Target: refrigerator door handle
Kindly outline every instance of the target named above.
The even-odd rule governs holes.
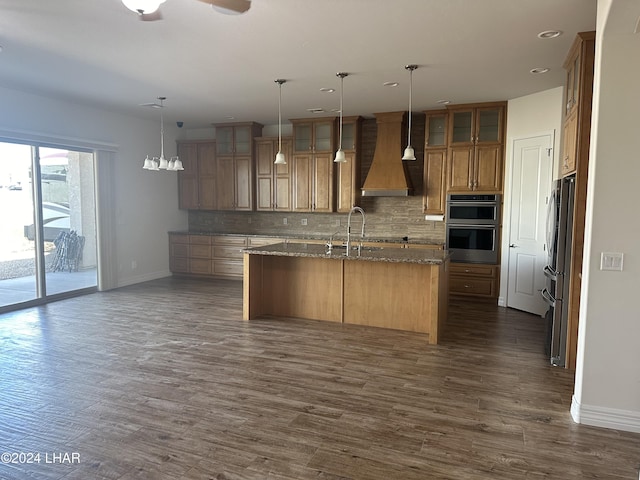
[[[546,277],[551,279],[552,280],[557,281],[558,272],[548,265],[546,265],[543,270],[544,274]]]
[[[555,300],[551,295],[545,287],[541,292],[541,295],[546,303],[552,307],[555,307]]]

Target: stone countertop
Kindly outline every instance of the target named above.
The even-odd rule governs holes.
[[[415,249],[375,247],[353,247],[348,256],[344,247],[335,246],[331,249],[319,244],[297,243],[279,243],[271,245],[243,249],[243,252],[250,254],[278,256],[291,256],[350,260],[402,263],[431,264],[439,265],[443,263],[451,256],[447,251],[436,249]]]
[[[227,236],[236,236],[262,238],[273,238],[277,240],[287,239],[306,240],[315,240],[328,241],[332,234],[325,235],[315,234],[285,234],[281,235],[271,234],[251,234],[210,232],[194,231],[188,231],[170,231],[169,234],[196,235]],[[401,243],[421,245],[437,245],[442,247],[443,243],[435,240],[417,237],[365,237],[363,241],[374,243]],[[346,240],[346,233],[333,235],[333,241],[336,242]],[[353,235],[352,238],[357,237],[353,243],[361,241],[359,235]]]

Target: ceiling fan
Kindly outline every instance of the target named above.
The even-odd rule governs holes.
[[[121,0],[124,5],[129,9],[135,12],[139,15],[139,19],[143,21],[154,21],[162,19],[162,15],[159,9],[160,5],[167,0]],[[249,10],[251,4],[251,0],[198,0],[204,3],[210,4],[213,8],[222,13],[229,14],[241,14]]]

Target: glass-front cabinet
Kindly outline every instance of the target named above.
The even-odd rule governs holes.
[[[486,107],[480,107],[455,110],[452,109],[450,119],[450,143],[458,145],[467,144],[490,143],[502,143],[502,138],[504,110],[504,106],[488,106]]]
[[[294,153],[301,152],[309,153],[310,152],[332,152],[334,147],[335,124],[336,122],[335,116],[330,118],[295,120],[291,120],[293,126],[294,148]]]
[[[426,116],[425,120],[426,124],[426,129],[425,148],[446,148],[447,144],[447,126],[448,112],[445,110],[441,110],[437,111],[425,111]]]
[[[227,126],[216,126],[216,153],[220,155],[242,154],[247,155],[251,154],[252,146],[252,125],[229,125]]]

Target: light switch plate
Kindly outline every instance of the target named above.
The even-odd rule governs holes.
[[[617,271],[623,271],[623,253],[615,252],[601,252],[601,259],[600,270]]]

